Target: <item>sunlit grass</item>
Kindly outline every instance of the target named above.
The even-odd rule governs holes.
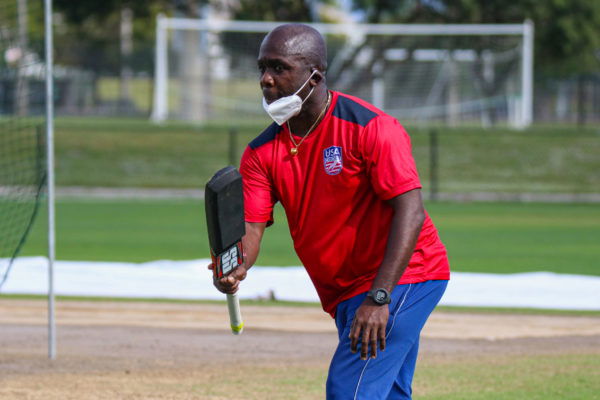
[[[259,122],[250,124],[229,120],[202,126],[178,122],[156,125],[147,120],[127,118],[58,118],[56,125],[56,178],[58,186],[163,187],[200,188],[220,168],[228,164],[236,165],[247,144],[270,123],[265,115]],[[524,131],[513,131],[505,129],[446,128],[438,130],[438,189],[445,192],[474,192],[595,193],[600,185],[600,131],[592,128],[581,130],[561,127],[550,129],[534,128]],[[430,130],[421,130],[409,127],[415,157],[425,191],[430,190]],[[234,130],[238,134],[232,139],[231,134]]]
[[[492,203],[427,203],[426,207],[438,229],[448,251],[453,271],[508,273],[535,271],[549,271],[562,273],[600,275],[600,246],[596,245],[600,233],[600,209],[596,205]],[[63,260],[117,261],[141,262],[162,259],[184,260],[209,257],[203,201],[186,199],[182,200],[60,200],[57,204],[57,258]],[[284,212],[279,205],[275,210],[275,224],[267,229],[257,265],[285,266],[301,264],[294,252]],[[45,215],[42,211],[21,255],[37,255],[46,254]]]

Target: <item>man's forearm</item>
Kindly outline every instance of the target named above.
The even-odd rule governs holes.
[[[394,215],[392,219],[385,252],[383,260],[373,283],[372,288],[384,288],[391,292],[397,284],[405,270],[411,258],[425,218],[420,190],[415,190],[396,197],[388,202],[394,209]]]
[[[260,247],[260,243],[267,223],[246,223],[246,233],[242,240],[245,256],[246,269],[249,269],[255,263],[259,253]]]

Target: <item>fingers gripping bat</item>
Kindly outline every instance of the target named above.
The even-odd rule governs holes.
[[[205,207],[210,248],[214,269],[214,278],[219,279],[230,274],[243,263],[243,250],[241,240],[245,233],[242,178],[236,168],[229,166],[216,172],[205,187]],[[226,294],[232,332],[237,335],[243,331],[243,325],[237,293],[233,294]]]

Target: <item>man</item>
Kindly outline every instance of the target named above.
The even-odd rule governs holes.
[[[339,334],[339,344],[331,363],[327,384],[327,399],[410,399],[412,378],[416,363],[420,331],[445,289],[450,275],[446,252],[431,221],[423,208],[418,177],[408,135],[396,120],[360,99],[327,89],[325,80],[326,62],[326,47],[322,36],[311,27],[299,24],[287,24],[276,28],[265,37],[260,48],[258,63],[265,110],[276,121],[249,144],[242,158],[240,170],[243,175],[246,228],[243,244],[246,253],[245,264],[228,277],[215,282],[215,286],[224,293],[234,293],[257,257],[265,228],[273,222],[273,206],[279,200],[285,209],[296,252],[303,263],[319,294],[324,310],[335,318]]]

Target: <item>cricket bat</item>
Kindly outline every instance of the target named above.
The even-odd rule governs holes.
[[[219,279],[231,273],[244,262],[241,238],[245,235],[245,226],[243,196],[242,177],[235,167],[229,166],[216,172],[206,185],[205,190],[205,207],[210,248],[214,269],[214,278]],[[238,296],[234,294],[227,294],[227,301],[232,333],[238,335],[242,333],[244,324],[241,315]]]

